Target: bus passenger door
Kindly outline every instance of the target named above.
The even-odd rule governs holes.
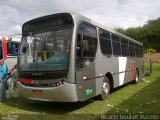
[[[93,97],[96,95],[96,90],[95,92],[96,87],[95,85],[96,81],[95,76],[95,62],[94,62],[97,46],[97,38],[93,35],[86,34],[86,31],[85,33],[81,32],[82,33],[78,33],[77,41],[76,52],[76,81],[77,89],[78,99],[79,101],[83,101]],[[84,27],[89,27],[87,26],[86,26]],[[94,28],[90,29],[91,30]]]

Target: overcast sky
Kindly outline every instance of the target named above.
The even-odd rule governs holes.
[[[45,15],[63,12],[73,12],[81,14],[92,19],[97,22],[101,24],[112,28],[119,27],[125,28],[132,27],[143,26],[148,20],[157,19],[160,15],[160,0],[0,0],[0,35],[8,35],[21,33],[21,28],[24,22],[28,21],[29,20],[40,16]]]

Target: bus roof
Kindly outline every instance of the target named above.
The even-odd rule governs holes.
[[[75,13],[70,13],[72,16],[75,22],[77,22],[77,23],[82,21],[90,23],[96,26],[96,27],[101,28],[110,32],[118,35],[125,38],[130,40],[138,44],[143,45],[142,43],[134,39],[127,36],[112,29],[107,27],[104,25],[100,24],[96,22],[91,19],[79,14]]]

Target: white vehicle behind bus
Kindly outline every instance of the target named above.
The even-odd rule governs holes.
[[[7,64],[9,69],[12,69],[17,62],[18,50],[20,42],[20,39],[18,38],[11,37],[9,40],[8,37],[4,36],[0,36],[0,59],[4,59],[6,64]]]

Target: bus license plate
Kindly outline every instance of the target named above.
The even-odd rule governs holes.
[[[32,93],[38,95],[42,95],[43,93],[43,91],[41,90],[32,90]]]

